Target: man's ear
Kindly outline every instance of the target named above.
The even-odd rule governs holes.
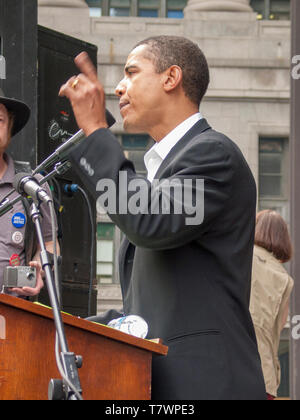
[[[164,86],[165,92],[170,92],[177,88],[182,82],[183,74],[182,75],[182,70],[179,66],[175,65],[173,65],[166,70],[164,74],[165,78],[164,82]]]

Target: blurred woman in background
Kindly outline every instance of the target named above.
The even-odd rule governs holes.
[[[286,222],[277,212],[270,210],[263,210],[257,214],[256,221],[255,241],[253,261],[251,298],[250,303],[250,309],[256,333],[268,398],[273,401],[277,396],[277,391],[280,384],[281,374],[278,353],[281,333],[288,319],[290,297],[294,283],[293,279],[289,276],[283,264],[291,259],[292,255],[292,245]]]

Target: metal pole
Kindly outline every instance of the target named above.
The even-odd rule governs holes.
[[[290,395],[293,400],[300,400],[300,377],[299,373],[300,367],[300,337],[294,332],[299,330],[299,325],[297,328],[298,318],[300,314],[300,221],[300,122],[299,114],[300,110],[300,70],[297,72],[295,61],[296,56],[300,56],[300,33],[299,29],[300,19],[300,0],[291,0],[291,21],[292,61],[291,94],[291,127],[290,140],[291,196],[291,231],[294,249],[294,254],[291,266],[291,274],[295,281],[295,285],[291,300],[290,316],[291,322],[290,351]]]
[[[54,321],[61,351],[61,361],[63,366],[64,374],[66,378],[77,392],[78,396],[72,390],[66,386],[66,394],[65,399],[75,400],[81,398],[81,391],[82,393],[78,372],[77,359],[74,353],[69,352],[68,346],[61,314],[60,307],[56,291],[52,279],[51,267],[46,249],[40,222],[41,214],[35,203],[32,204],[31,216],[35,226],[41,251],[40,256],[42,267],[46,275],[46,283],[51,304],[54,317]],[[52,380],[50,389],[52,390],[53,383]],[[53,394],[51,394],[52,398]]]

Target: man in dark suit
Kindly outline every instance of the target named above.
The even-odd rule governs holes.
[[[106,204],[100,197],[106,180],[115,186],[114,205],[107,206],[111,218],[127,236],[120,250],[120,278],[124,304],[124,314],[141,315],[149,325],[149,338],[161,337],[169,348],[168,357],[156,357],[153,361],[152,399],[265,399],[265,390],[254,330],[249,312],[250,281],[256,206],[256,186],[250,170],[237,145],[222,134],[215,132],[199,113],[199,106],[209,84],[209,73],[206,59],[198,46],[185,38],[164,36],[148,39],[138,44],[128,57],[123,78],[116,90],[126,131],[137,133],[147,133],[157,142],[144,159],[149,173],[147,180],[137,175],[131,162],[127,160],[117,140],[109,130],[105,117],[105,94],[94,69],[86,54],[79,55],[75,60],[82,73],[71,78],[61,89],[60,94],[70,98],[78,124],[89,137],[71,154],[74,166],[95,198]],[[106,201],[113,198],[106,194]]]

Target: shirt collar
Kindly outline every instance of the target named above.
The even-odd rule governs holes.
[[[154,145],[145,155],[144,160],[147,168],[147,166],[150,158],[155,155],[163,161],[172,149],[179,141],[197,122],[203,118],[200,112],[194,114],[190,117],[181,123],[159,142]]]
[[[186,133],[199,121],[202,117],[200,113],[196,113],[181,123],[159,142],[154,145],[154,149],[163,161],[171,150]]]

